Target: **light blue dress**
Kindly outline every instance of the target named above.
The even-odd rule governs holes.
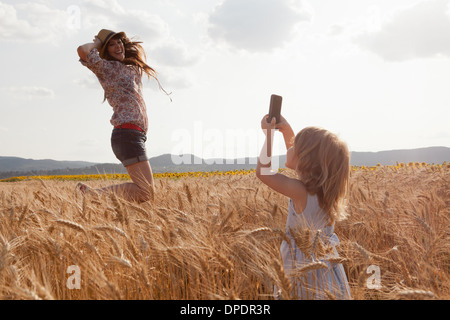
[[[341,263],[337,263],[333,262],[333,258],[339,258],[337,251],[335,247],[339,244],[339,240],[334,232],[334,224],[330,226],[328,220],[328,216],[324,210],[320,208],[317,196],[308,194],[305,210],[300,214],[296,213],[292,199],[289,200],[287,223],[286,224],[286,233],[291,242],[283,241],[280,248],[284,266],[284,271],[291,283],[292,293],[300,299],[327,299],[331,297],[338,299],[351,299],[350,289],[345,271]],[[310,239],[310,241],[299,242],[306,254],[299,249],[294,238],[295,234],[298,242],[301,239]],[[309,237],[297,237],[300,234],[306,235],[309,231]],[[327,250],[317,251],[320,245]],[[331,258],[332,262],[327,260]],[[277,291],[275,295],[277,298]]]

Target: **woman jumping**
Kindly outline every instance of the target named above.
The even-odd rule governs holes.
[[[97,77],[105,93],[105,98],[113,108],[113,115],[110,121],[114,127],[111,138],[111,145],[114,153],[124,166],[133,182],[111,186],[101,189],[93,190],[83,183],[78,184],[79,190],[84,193],[89,192],[112,192],[129,201],[144,202],[151,200],[154,189],[154,184],[152,170],[146,152],[145,143],[147,139],[148,121],[145,102],[143,96],[143,88],[141,80],[144,73],[149,77],[157,79],[155,70],[146,64],[146,58],[144,50],[139,42],[131,41],[124,32],[117,33],[110,30],[102,29],[92,42],[79,46],[77,50],[81,64],[90,69]]]

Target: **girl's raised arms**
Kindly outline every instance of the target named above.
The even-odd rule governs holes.
[[[295,134],[287,120],[281,115],[280,116],[280,122],[275,124],[275,129],[278,129],[283,135],[286,147],[287,150],[293,147],[295,136]]]
[[[303,183],[297,179],[288,177],[282,174],[272,171],[272,156],[271,151],[273,134],[276,128],[275,119],[273,119],[271,123],[267,123],[268,114],[262,118],[261,127],[266,136],[265,142],[258,160],[256,171],[256,176],[265,184],[274,190],[290,198],[301,207],[306,203],[307,195],[307,191]],[[294,134],[290,126],[283,117],[281,123],[285,122],[285,140],[286,146],[290,148],[292,147]],[[293,156],[291,151],[287,156]]]

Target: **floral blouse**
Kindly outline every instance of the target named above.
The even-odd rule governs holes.
[[[102,59],[99,55],[98,50],[94,48],[87,56],[87,61],[80,60],[81,64],[87,67],[96,75],[106,94],[106,98],[113,109],[113,115],[110,121],[113,126],[117,126],[127,123],[131,123],[136,125],[143,129],[145,133],[148,131],[148,121],[145,102],[143,98],[141,76],[137,67],[124,64],[118,61],[111,61]]]

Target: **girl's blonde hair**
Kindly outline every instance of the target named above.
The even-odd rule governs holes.
[[[348,189],[350,170],[350,155],[346,143],[342,141],[334,134],[324,129],[313,127],[307,127],[298,133],[295,138],[294,147],[294,151],[298,158],[297,167],[301,174],[301,179],[309,193],[317,195],[322,209],[328,213],[332,221],[345,219],[346,215],[345,208],[345,200]]]

